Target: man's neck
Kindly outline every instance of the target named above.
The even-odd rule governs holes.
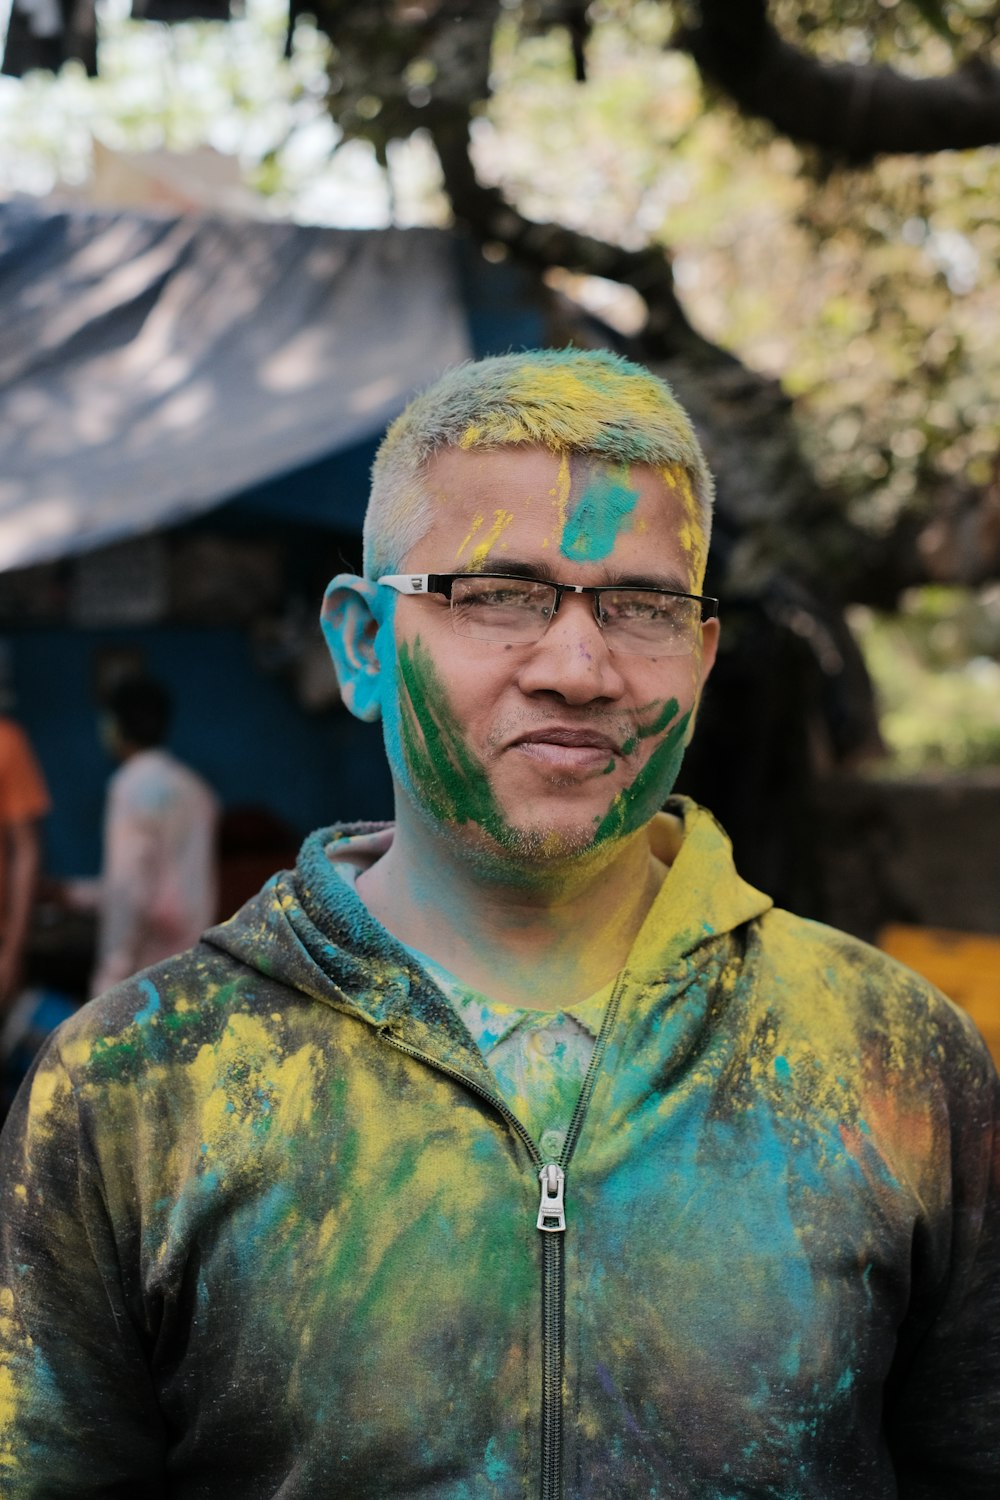
[[[487,873],[447,837],[435,838],[403,819],[399,820],[390,850],[358,878],[357,891],[375,917],[402,943],[427,955],[466,984],[497,1001],[539,1009],[561,1009],[597,991],[619,972],[662,882],[666,867],[653,856],[644,830],[628,839],[601,864],[585,859],[553,867],[551,880],[503,880],[494,870]]]

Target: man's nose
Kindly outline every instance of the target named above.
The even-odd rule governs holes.
[[[595,615],[593,595],[566,595],[542,637],[532,648],[525,660],[518,678],[521,689],[526,693],[555,692],[569,702],[589,702],[597,698],[616,699],[624,693],[625,683],[614,657],[609,650]]]

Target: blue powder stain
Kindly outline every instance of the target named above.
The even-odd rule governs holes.
[[[782,1372],[787,1379],[795,1379],[799,1374],[801,1366],[801,1351],[799,1338],[795,1336],[780,1361]]]
[[[496,1438],[491,1438],[488,1443],[484,1454],[483,1469],[484,1475],[490,1483],[497,1484],[503,1482],[509,1478],[509,1464],[495,1452]]]
[[[611,555],[623,525],[634,510],[638,499],[638,492],[615,479],[607,471],[598,471],[592,478],[565,526],[560,545],[561,554],[575,561],[596,561]]]
[[[787,1060],[784,1056],[779,1055],[774,1058],[774,1070],[777,1077],[783,1082],[789,1082],[791,1079],[791,1068]]]
[[[135,1014],[135,1021],[140,1025],[145,1025],[151,1022],[161,1008],[161,1001],[158,993],[152,982],[148,979],[139,981],[139,992],[147,997],[147,1005]]]

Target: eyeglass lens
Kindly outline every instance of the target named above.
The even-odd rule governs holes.
[[[451,598],[451,617],[454,630],[462,636],[500,643],[525,644],[540,640],[552,617],[558,595],[552,585],[532,580],[470,577],[453,580]],[[693,649],[701,619],[701,605],[694,599],[638,589],[610,589],[597,596],[600,601],[598,617],[609,647],[634,654],[663,655],[685,655]]]

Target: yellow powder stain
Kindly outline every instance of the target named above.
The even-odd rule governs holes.
[[[36,1125],[41,1124],[52,1111],[57,1096],[62,1090],[62,1079],[60,1073],[51,1068],[37,1071],[32,1087],[31,1100],[32,1123]]]
[[[398,1244],[400,1228],[434,1212],[436,1205],[447,1202],[447,1210],[458,1234],[463,1223],[475,1224],[489,1196],[489,1185],[482,1173],[466,1172],[459,1181],[449,1180],[447,1194],[442,1191],[445,1152],[427,1144],[422,1132],[414,1139],[395,1113],[385,1110],[385,1083],[360,1067],[346,1074],[349,1093],[344,1106],[347,1115],[370,1123],[358,1135],[354,1169],[355,1197],[362,1202],[367,1193],[377,1199],[384,1191],[386,1161],[396,1160],[412,1149],[415,1159],[412,1167],[395,1188],[391,1212],[366,1215],[364,1254],[366,1276],[373,1278],[386,1255]],[[477,1130],[471,1122],[464,1127],[470,1146]],[[463,1147],[459,1138],[455,1145],[460,1153]],[[461,1135],[464,1120],[456,1125]]]
[[[12,1427],[17,1411],[17,1388],[11,1369],[3,1363],[0,1367],[0,1429]],[[3,1463],[3,1467],[9,1470],[19,1466],[9,1445],[5,1444],[0,1450],[0,1459]]]
[[[678,530],[678,536],[682,547],[691,559],[695,587],[700,587],[707,559],[706,539],[698,504],[689,475],[680,464],[664,465],[660,472],[661,478],[673,491],[681,503],[683,518]]]
[[[568,453],[564,450],[560,457],[560,462],[555,487],[550,492],[554,498],[559,539],[561,539],[566,524],[568,504],[572,482],[572,478]]]
[[[482,526],[485,518],[482,514],[477,514],[473,519],[472,525],[466,536],[461,543],[455,555],[456,563],[461,557],[466,548]]]
[[[460,438],[458,446],[462,449],[468,450],[475,446],[483,434],[483,426],[475,424],[470,424]]]
[[[190,1012],[193,1008],[190,1001],[182,997],[175,1001],[174,1010],[179,1014],[184,1014]]]
[[[319,1254],[325,1254],[331,1245],[338,1223],[337,1213],[331,1209],[325,1215],[320,1225],[316,1239],[316,1249]]]
[[[477,570],[482,568],[486,562],[490,551],[501,535],[510,525],[514,519],[513,513],[499,509],[494,514],[494,523],[482,541],[473,550],[470,556],[470,569]]]
[[[17,1411],[17,1386],[9,1362],[5,1359],[0,1362],[0,1427],[8,1430],[12,1427]],[[6,1339],[12,1336],[14,1329],[14,1296],[11,1287],[2,1287],[0,1291],[0,1335]],[[16,1459],[9,1445],[5,1443],[0,1449],[0,1467],[10,1469],[16,1465]]]
[[[307,1045],[283,1059],[262,1019],[236,1013],[217,1045],[205,1044],[187,1068],[199,1106],[197,1126],[201,1140],[228,1157],[227,1141],[242,1136],[263,1118],[265,1111],[280,1118],[283,1135],[307,1128],[311,1117],[313,1085],[321,1055],[315,1046]]]
[[[628,411],[640,425],[652,414],[662,418],[663,402],[662,390],[651,380],[647,382],[610,371],[604,373],[598,390],[569,369],[526,364],[522,369],[512,391],[515,405],[533,406],[555,400],[562,408],[563,421],[572,429],[572,443],[587,447],[598,429],[609,401],[613,401]],[[515,425],[517,418],[511,417],[511,426]]]
[[[22,1201],[26,1201],[27,1197],[27,1189],[25,1184],[16,1184],[14,1190],[15,1197]],[[0,1293],[0,1305],[2,1305],[2,1293]]]
[[[86,1066],[90,1061],[94,1039],[85,1033],[66,1036],[62,1042],[61,1053],[62,1061],[68,1069]],[[58,1059],[53,1059],[52,1071],[57,1081],[52,1088],[68,1087],[68,1080],[62,1079],[62,1068]],[[117,1037],[104,1037],[103,1042],[112,1047],[117,1041]]]

